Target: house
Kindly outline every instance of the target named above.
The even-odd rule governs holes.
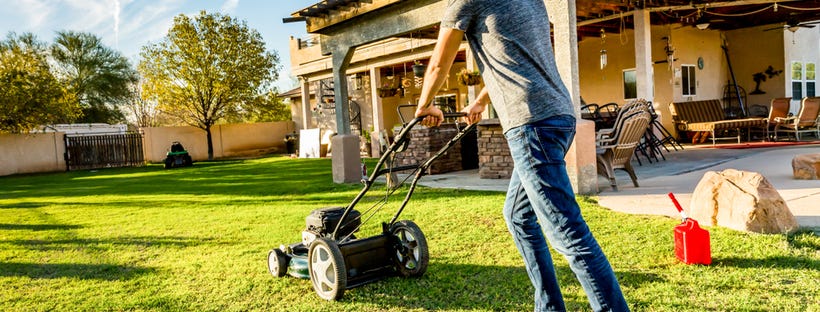
[[[592,1],[546,2],[552,18],[556,53],[560,70],[579,108],[581,96],[587,103],[623,103],[637,97],[651,100],[665,127],[674,130],[668,104],[673,102],[722,98],[727,115],[747,115],[754,105],[766,106],[770,98],[788,96],[795,98],[792,110],[796,113],[800,97],[814,95],[816,90],[815,68],[820,58],[820,27],[814,27],[815,21],[820,19],[820,9],[815,1]],[[416,63],[424,64],[432,52],[441,11],[447,1],[433,0],[330,1],[326,0],[294,13],[286,21],[305,21],[311,38],[291,38],[291,65],[293,73],[298,76],[303,90],[314,89],[315,97],[301,95],[295,109],[303,127],[323,127],[357,135],[363,130],[390,132],[399,119],[399,105],[416,103],[418,78],[413,76],[411,68]],[[455,78],[462,69],[475,70],[475,64],[465,42],[438,102],[458,110],[473,100],[481,86],[460,86]],[[346,112],[334,103],[344,99],[352,105]],[[391,96],[380,93],[380,89],[401,89]],[[341,83],[347,86],[342,93],[336,86]],[[485,118],[494,118],[491,108]],[[344,117],[358,115],[359,121]]]

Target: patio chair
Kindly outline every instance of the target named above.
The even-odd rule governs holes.
[[[776,123],[776,118],[787,118],[790,107],[791,97],[785,97],[783,98],[773,98],[770,103],[768,110],[768,114],[767,123],[759,127],[752,127],[749,134],[751,139],[751,132],[764,133],[764,140],[770,140]]]
[[[800,141],[800,134],[807,132],[814,133],[816,139],[820,139],[820,121],[818,116],[820,113],[820,97],[804,97],[801,102],[801,107],[797,116],[785,118],[775,118],[774,136],[775,142],[778,138],[780,132],[789,133],[795,133],[795,141]]]
[[[640,141],[643,137],[648,128],[651,117],[647,110],[637,110],[622,118],[619,126],[616,130],[613,137],[598,147],[597,156],[597,170],[598,174],[608,178],[611,186],[614,191],[618,191],[614,170],[618,169],[626,171],[629,175],[635,187],[639,187],[636,175],[631,164],[631,159]]]

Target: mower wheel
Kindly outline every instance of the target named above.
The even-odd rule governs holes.
[[[308,260],[310,279],[314,289],[320,298],[327,300],[337,300],[342,297],[347,286],[347,279],[346,266],[340,249],[335,241],[327,238],[322,237],[317,239],[311,243],[308,254]]]
[[[269,271],[273,276],[278,277],[282,277],[287,274],[288,264],[288,257],[282,250],[278,249],[272,249],[268,255],[268,267]]]
[[[168,156],[164,161],[164,168],[167,169],[173,168],[173,163],[174,161],[172,157]]]
[[[429,254],[426,239],[419,227],[414,222],[407,220],[403,220],[395,223],[390,227],[390,233],[395,236],[398,242],[394,259],[397,271],[401,276],[408,277],[415,277],[422,276],[426,271],[429,259]]]

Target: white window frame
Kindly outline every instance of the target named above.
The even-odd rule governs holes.
[[[790,69],[791,91],[791,95],[794,100],[801,100],[805,95],[805,69],[806,67],[804,63],[800,61],[792,61],[790,65]],[[800,93],[798,94],[795,93],[795,84],[799,84],[800,88]],[[799,65],[799,70],[796,70],[796,65]]]
[[[697,69],[696,65],[692,64],[681,64],[681,95],[685,97],[688,96],[697,96],[697,74],[696,76]]]

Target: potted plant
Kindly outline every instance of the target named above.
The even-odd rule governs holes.
[[[392,96],[396,95],[397,91],[397,88],[393,87],[388,84],[384,84],[383,86],[378,88],[379,97],[383,98]]]
[[[470,71],[465,68],[459,72],[458,78],[458,82],[463,85],[470,86],[480,84],[482,81],[480,72],[476,70],[474,71]]]
[[[298,135],[295,131],[291,134],[286,135],[284,141],[285,141],[286,149],[288,154],[292,154],[296,153],[296,148],[298,144]]]
[[[420,61],[416,60],[415,62],[414,60],[414,65],[412,67],[413,72],[415,77],[424,77],[425,72],[426,70],[426,66],[422,63]]]

